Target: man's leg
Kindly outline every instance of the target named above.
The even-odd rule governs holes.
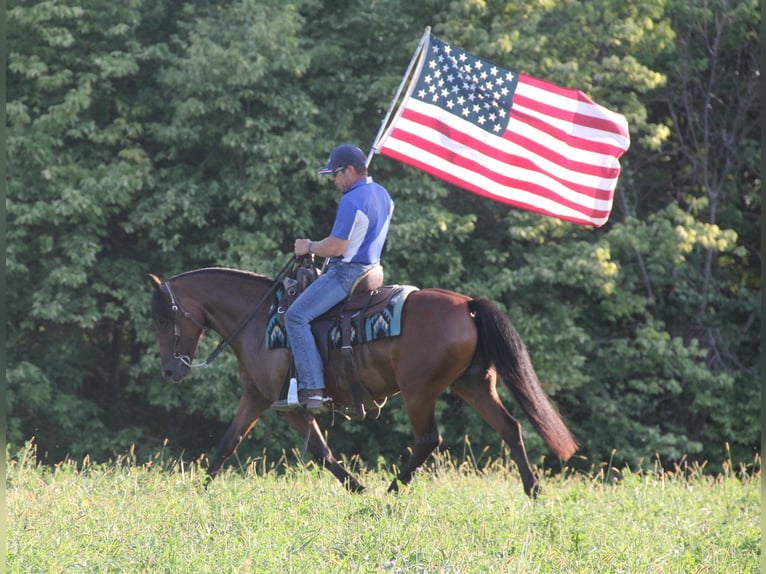
[[[346,298],[348,292],[342,282],[338,280],[330,267],[327,273],[316,279],[293,303],[285,314],[285,324],[298,375],[299,389],[319,390],[324,388],[324,371],[322,359],[316,345],[310,325],[312,320],[321,315]]]

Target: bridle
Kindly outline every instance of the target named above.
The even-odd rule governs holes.
[[[174,331],[173,357],[188,367],[192,368],[201,367],[207,367],[210,360],[194,363],[189,355],[182,354],[180,350],[180,343],[181,331],[177,317],[180,310],[183,317],[189,320],[204,333],[208,332],[206,326],[197,321],[181,304],[171,287],[170,280],[164,282],[170,297],[171,309],[175,316],[173,321]]]
[[[173,358],[190,368],[209,367],[211,362],[218,356],[256,315],[264,303],[268,302],[270,297],[276,290],[292,265],[298,262],[299,257],[292,257],[279,273],[273,284],[252,310],[232,333],[227,337],[222,338],[218,345],[204,361],[194,362],[190,356],[182,353],[180,347],[181,330],[179,324],[178,315],[179,311],[185,319],[190,321],[201,330],[203,334],[207,332],[207,327],[195,319],[181,304],[174,292],[169,279],[164,283],[170,297],[171,309],[174,314],[174,333]]]

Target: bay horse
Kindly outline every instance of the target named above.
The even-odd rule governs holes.
[[[526,347],[509,318],[491,301],[436,288],[413,291],[406,300],[401,315],[401,335],[365,343],[355,349],[361,382],[377,402],[400,393],[414,436],[414,449],[391,483],[389,493],[410,482],[413,473],[443,441],[434,416],[437,399],[448,388],[473,407],[505,441],[520,472],[525,493],[535,497],[541,488],[527,457],[520,424],[503,405],[495,388],[498,377],[506,384],[552,452],[565,461],[578,449],[574,438],[537,379]],[[209,328],[219,334],[236,355],[242,392],[236,413],[207,469],[208,481],[216,476],[265,411],[278,399],[292,363],[288,349],[267,349],[265,333],[270,303],[256,305],[273,293],[277,281],[256,273],[224,268],[204,268],[179,274],[163,282],[156,275],[146,275],[152,288],[151,303],[153,322],[158,338],[163,377],[177,382],[189,376],[202,334]],[[306,447],[349,491],[358,492],[365,488],[338,462],[326,442],[315,417],[301,408],[281,413],[301,436],[306,436]],[[350,390],[335,384],[335,375],[344,365],[339,351],[331,351],[325,370],[326,391],[337,405],[354,405]]]

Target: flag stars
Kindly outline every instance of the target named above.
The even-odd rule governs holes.
[[[507,123],[507,110],[510,106],[514,84],[507,81],[514,78],[513,73],[442,42],[434,38],[434,44],[424,65],[424,71],[420,76],[413,97],[429,102],[491,133],[502,133]]]

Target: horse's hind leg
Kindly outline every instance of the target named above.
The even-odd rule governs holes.
[[[474,408],[502,437],[511,450],[511,454],[520,472],[526,495],[537,496],[540,490],[539,483],[530,465],[522,437],[521,425],[517,419],[510,415],[498,396],[495,385],[496,377],[494,370],[489,370],[485,376],[463,377],[452,386],[452,390]]]
[[[303,438],[310,431],[308,449],[315,458],[322,461],[324,466],[342,483],[347,490],[356,493],[362,492],[364,488],[352,475],[347,472],[334,456],[323,436],[321,430],[313,416],[301,410],[302,411],[288,411],[283,414],[290,424]]]
[[[442,441],[435,419],[435,402],[426,402],[412,401],[407,407],[407,413],[413,429],[415,439],[415,443],[412,455],[402,468],[389,487],[387,492],[397,492],[399,482],[405,485],[409,483],[415,470],[423,464],[431,453],[441,445]]]

